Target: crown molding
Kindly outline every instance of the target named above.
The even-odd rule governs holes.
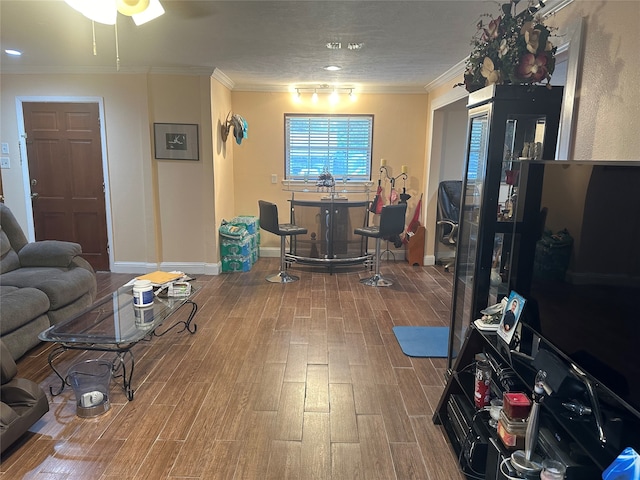
[[[428,84],[424,86],[424,90],[428,92],[432,91],[442,86],[451,85],[451,87],[460,82],[462,78],[467,59],[463,59],[441,75],[434,80]]]
[[[419,86],[408,86],[406,87],[392,86],[387,87],[378,85],[354,85],[347,82],[341,83],[335,85],[336,88],[343,89],[353,89],[355,94],[425,94],[424,88]],[[264,85],[242,84],[234,86],[232,90],[235,92],[252,92],[275,93],[291,93],[292,89],[298,87],[302,89],[308,89],[314,87],[309,87],[307,83],[298,85]]]
[[[540,8],[539,14],[546,18],[558,12],[571,3],[575,0],[546,0],[545,5],[541,10]]]
[[[124,67],[117,71],[115,65],[112,67],[84,67],[40,66],[36,67],[22,66],[3,66],[2,71],[3,74],[28,74],[51,75],[86,75],[97,74],[101,75],[108,74],[134,74],[149,73],[149,68],[130,68]]]
[[[181,68],[173,67],[153,67],[148,70],[150,74],[177,75],[190,76],[205,76],[209,77],[212,76],[213,72],[211,67],[179,67]]]
[[[234,90],[235,84],[232,79],[225,74],[221,69],[215,68],[212,73],[211,77],[219,81],[222,85],[226,87],[230,90]]]
[[[124,75],[139,74],[187,75],[194,76],[211,76],[212,72],[211,68],[184,68],[162,67],[121,67],[119,71],[115,67],[65,67],[57,66],[47,67],[9,66],[3,65],[2,70],[2,74],[49,75],[107,75],[120,74]]]

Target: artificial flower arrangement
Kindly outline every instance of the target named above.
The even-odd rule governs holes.
[[[528,6],[521,12],[516,14],[516,7],[520,0],[512,0],[501,6],[501,15],[496,18],[489,14],[482,15],[491,19],[487,22],[482,17],[477,24],[477,32],[472,41],[473,49],[467,61],[462,85],[470,92],[491,84],[521,84],[532,85],[546,80],[548,88],[551,88],[549,82],[555,67],[555,55],[557,48],[550,43],[551,30],[543,24],[543,19],[535,13],[544,6],[541,0],[536,7],[530,0]]]

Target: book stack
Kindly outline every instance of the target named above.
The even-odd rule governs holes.
[[[191,293],[191,286],[188,282],[193,279],[184,273],[176,271],[170,272],[160,271],[156,271],[135,278],[134,280],[148,280],[154,288],[154,293],[156,296],[183,297],[188,297]]]
[[[161,287],[166,286],[171,283],[182,279],[186,275],[182,272],[172,272],[157,271],[137,277],[137,280],[147,280],[151,282],[152,286],[157,287]]]

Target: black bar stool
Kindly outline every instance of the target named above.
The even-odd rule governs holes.
[[[405,220],[407,204],[387,205],[382,208],[379,226],[368,226],[355,229],[353,233],[367,237],[371,237],[376,239],[375,265],[375,274],[369,278],[361,279],[360,283],[371,286],[382,287],[390,286],[394,283],[382,277],[380,271],[381,239],[387,237],[402,233],[405,227]]]
[[[266,280],[273,283],[288,283],[298,281],[299,277],[290,274],[286,271],[285,254],[285,237],[293,235],[306,234],[308,229],[291,224],[278,224],[278,214],[277,205],[263,200],[259,200],[260,218],[260,227],[265,230],[276,235],[280,236],[281,243],[280,254],[281,265],[278,273],[267,276]]]

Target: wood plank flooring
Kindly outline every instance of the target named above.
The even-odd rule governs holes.
[[[394,325],[448,325],[452,275],[439,267],[413,267],[404,262],[383,262],[383,273],[396,280],[392,287],[378,289],[361,285],[357,280],[369,274],[362,268],[340,270],[332,276],[322,269],[295,266],[300,282],[280,286],[266,282],[264,277],[278,269],[277,259],[260,259],[250,272],[198,277],[196,333],[169,334],[135,346],[134,401],[128,402],[119,384],[111,384],[111,410],[91,420],[75,416],[75,398],[70,388],[50,400],[50,411],[16,444],[1,457],[0,479],[96,480],[157,479],[269,479],[464,480],[439,426],[433,425],[431,417],[442,390],[446,359],[410,358],[403,354],[391,330]],[[18,361],[19,374],[37,382],[47,391],[58,384],[46,361],[52,345],[42,344]],[[105,295],[130,279],[131,275],[98,273],[99,295]],[[81,359],[96,358],[97,352],[67,352],[57,362],[63,370]],[[186,317],[186,309],[175,316]]]

